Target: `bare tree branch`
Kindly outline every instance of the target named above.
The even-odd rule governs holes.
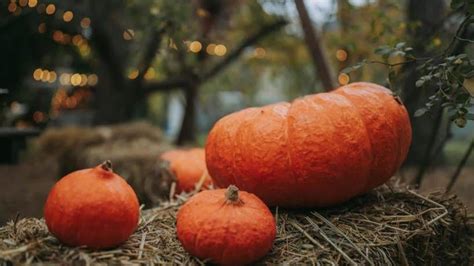
[[[446,193],[447,193],[451,190],[459,176],[466,163],[474,148],[474,138],[471,142],[470,146],[469,146],[464,155],[455,172],[451,178],[449,183],[446,189]]]
[[[141,84],[146,73],[148,69],[151,65],[155,58],[161,42],[161,37],[165,30],[166,29],[162,28],[159,30],[154,30],[146,46],[145,47],[145,51],[138,66],[139,75],[136,79],[136,84]]]
[[[175,78],[171,78],[161,81],[156,81],[148,82],[143,85],[143,91],[145,94],[157,91],[169,91],[186,87],[189,83],[189,81],[185,78],[181,77],[177,77]]]
[[[323,49],[320,37],[317,31],[313,27],[308,13],[303,0],[295,0],[295,4],[299,15],[302,27],[304,33],[304,37],[309,51],[311,55],[313,63],[316,69],[316,74],[321,80],[325,90],[329,91],[335,88],[335,84],[333,74]]]
[[[254,34],[250,36],[237,46],[237,48],[230,52],[227,57],[213,67],[206,73],[201,76],[200,79],[201,82],[205,81],[213,77],[220,72],[231,63],[240,56],[243,51],[248,47],[256,43],[268,35],[277,30],[288,24],[287,20],[278,20],[273,23],[262,27],[259,31]]]

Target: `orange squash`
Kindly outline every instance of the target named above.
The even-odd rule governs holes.
[[[203,148],[193,148],[186,150],[172,150],[165,152],[160,156],[162,160],[169,162],[169,168],[176,178],[177,182],[176,193],[189,192],[195,189],[195,184],[199,182],[204,174],[204,178],[203,189],[211,185],[212,181],[207,172],[205,160],[205,153]]]
[[[271,248],[276,235],[276,226],[274,218],[266,205],[257,197],[250,193],[238,191],[237,187],[231,185],[226,189],[211,190],[200,192],[189,199],[179,210],[177,216],[177,237],[186,251],[195,256],[204,260],[209,260],[214,263],[225,265],[242,265],[254,262],[263,257]]]
[[[208,169],[216,186],[224,187],[234,183],[241,189],[255,194],[268,204],[286,207],[323,207],[341,203],[384,183],[396,172],[406,157],[411,141],[411,127],[407,111],[398,97],[393,96],[390,90],[378,85],[370,83],[359,82],[347,85],[328,93],[315,94],[296,99],[291,103],[283,102],[258,108],[249,108],[226,116],[218,121],[209,134],[206,146],[206,160]]]
[[[53,187],[48,196],[44,209],[44,215],[48,230],[63,243],[72,246],[85,246],[96,249],[115,247],[128,239],[137,226],[139,217],[139,206],[136,194],[123,178],[112,172],[110,161],[107,161],[97,167],[73,172],[60,179]]]

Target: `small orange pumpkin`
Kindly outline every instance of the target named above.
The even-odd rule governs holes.
[[[62,242],[71,246],[85,246],[96,249],[115,247],[128,239],[137,226],[139,217],[139,204],[136,194],[123,178],[112,172],[110,160],[96,167],[73,172],[60,179],[53,187],[48,196],[44,209],[44,215],[48,230]]]
[[[275,221],[268,207],[254,194],[238,191],[237,187],[231,185],[227,189],[209,190],[198,193],[189,199],[179,210],[177,216],[177,237],[186,251],[201,259],[208,259],[214,263],[226,265],[241,265],[255,262],[267,254],[271,248],[276,235],[276,226]]]
[[[205,178],[202,187],[205,188],[211,185],[212,181],[207,172],[205,160],[205,153],[203,148],[191,148],[193,149],[183,150],[178,149],[165,152],[160,156],[161,159],[169,162],[169,168],[175,176],[177,180],[176,193],[189,192],[195,189],[195,184],[199,182],[205,174]]]
[[[406,157],[411,141],[411,128],[407,111],[398,97],[393,96],[390,90],[375,84],[360,82],[347,85],[328,93],[315,94],[296,99],[291,103],[283,102],[258,108],[249,108],[226,116],[217,122],[209,134],[206,146],[206,157],[207,167],[216,187],[223,187],[234,184],[243,190],[254,193],[269,205],[277,205],[285,207],[323,207],[341,203],[384,183],[395,173]]]

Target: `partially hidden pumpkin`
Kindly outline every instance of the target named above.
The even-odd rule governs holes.
[[[411,127],[407,111],[398,97],[393,95],[390,90],[372,83],[359,82],[343,86],[331,92],[305,96],[290,103],[282,102],[258,108],[250,108],[225,116],[216,123],[209,134],[206,146],[206,159],[208,170],[216,186],[222,188],[234,183],[241,189],[255,194],[268,204],[286,207],[323,207],[341,203],[384,183],[396,172],[406,157],[411,141]]]
[[[189,149],[176,149],[165,152],[160,156],[161,160],[169,162],[169,168],[176,178],[177,183],[176,188],[176,193],[189,192],[195,189],[195,185],[203,178],[202,188],[206,188],[212,184],[212,181],[206,169],[205,154],[204,149],[200,148],[193,148]]]
[[[268,207],[254,194],[239,191],[235,186],[231,185],[226,189],[209,190],[200,192],[189,199],[179,210],[177,216],[177,237],[186,251],[201,259],[224,265],[243,265],[257,261],[268,253],[271,248],[276,235],[276,226],[275,221]]]
[[[111,163],[107,161],[97,167],[73,172],[60,179],[53,187],[48,196],[44,209],[44,215],[47,226],[50,232],[63,243],[72,246],[85,246],[95,249],[100,249],[114,247],[127,240],[137,227],[139,216],[139,204],[136,194],[123,178],[112,172]]]

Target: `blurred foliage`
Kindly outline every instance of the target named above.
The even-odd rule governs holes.
[[[381,58],[381,60],[372,60],[368,59],[371,55],[357,63],[342,70],[343,73],[351,73],[368,64],[384,65],[388,71],[387,80],[390,86],[402,75],[403,65],[412,64],[417,64],[416,71],[421,75],[415,84],[418,89],[428,88],[436,88],[435,93],[427,98],[425,105],[419,108],[414,114],[415,117],[421,116],[430,111],[433,106],[440,105],[448,111],[450,120],[454,122],[457,126],[462,128],[466,126],[467,120],[474,120],[474,112],[472,111],[474,94],[474,59],[472,59],[472,54],[462,53],[457,53],[452,48],[459,42],[473,43],[474,40],[464,39],[460,35],[474,20],[471,15],[474,11],[474,1],[470,0],[455,0],[451,2],[452,11],[463,14],[454,34],[444,47],[441,46],[442,41],[437,36],[433,40],[433,46],[427,46],[436,52],[433,56],[424,57],[414,54],[414,49],[410,47],[404,42],[400,42],[394,45],[383,45],[376,48],[373,53]],[[391,86],[396,93],[402,92],[400,87],[396,88]],[[399,41],[404,38],[397,37]]]

